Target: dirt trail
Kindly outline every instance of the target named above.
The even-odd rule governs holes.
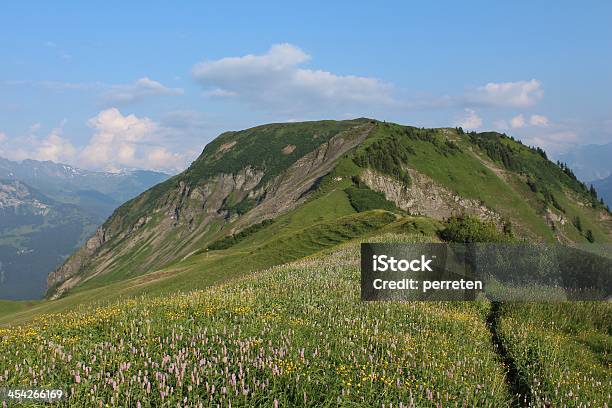
[[[508,385],[509,392],[513,398],[511,407],[529,407],[531,402],[531,392],[530,388],[518,371],[513,359],[509,354],[499,335],[499,325],[501,317],[501,313],[502,303],[495,301],[491,303],[491,308],[487,317],[487,323],[490,329],[492,337],[492,341],[494,348],[506,370],[506,381]]]

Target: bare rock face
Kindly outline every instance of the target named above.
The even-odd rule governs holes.
[[[553,211],[549,208],[547,208],[545,214],[545,219],[550,223],[565,225],[567,221],[566,217]]]
[[[105,233],[104,229],[100,228],[99,228],[93,236],[87,241],[86,246],[88,250],[94,251],[102,245],[105,241]]]
[[[360,177],[363,182],[373,190],[383,193],[388,200],[394,203],[397,207],[415,215],[422,215],[441,220],[453,216],[460,215],[464,213],[472,215],[501,224],[501,217],[491,209],[485,206],[477,200],[462,197],[435,182],[427,176],[412,169],[407,169],[411,178],[411,185],[407,186],[392,177],[380,174],[369,169],[364,171]]]
[[[249,198],[262,198],[260,204],[251,211],[239,222],[239,226],[245,226],[266,219],[274,218],[280,214],[294,208],[306,200],[306,194],[319,178],[330,172],[338,159],[343,155],[361,143],[373,129],[373,125],[364,125],[349,135],[341,133],[328,141],[315,150],[299,159],[285,172],[275,178],[263,188],[257,191],[253,191]]]

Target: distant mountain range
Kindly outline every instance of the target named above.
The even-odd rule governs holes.
[[[599,196],[603,198],[604,202],[609,206],[612,207],[612,175],[611,175],[603,179],[593,181],[592,184],[598,192]]]
[[[590,182],[594,180],[604,179],[612,174],[612,143],[601,145],[597,145],[591,144],[578,147],[569,152],[563,154],[558,157],[560,161],[566,163],[574,172],[579,179],[586,182]]]
[[[62,202],[76,204],[88,210],[94,209],[97,214],[106,218],[114,208],[152,186],[168,178],[167,174],[151,171],[138,170],[132,171],[124,171],[116,173],[91,171],[80,169],[69,165],[56,163],[49,161],[25,160],[21,162],[16,162],[0,158],[0,179],[21,181],[38,190],[47,196]]]
[[[46,276],[91,235],[113,211],[119,205],[168,177],[166,174],[149,171],[127,171],[119,173],[96,172],[79,169],[68,165],[30,160],[16,162],[0,158],[0,299],[26,299],[37,298],[45,294]]]

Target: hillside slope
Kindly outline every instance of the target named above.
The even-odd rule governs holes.
[[[341,217],[369,210],[384,209],[401,218],[409,214],[440,222],[451,216],[468,213],[489,221],[526,239],[568,242],[609,242],[612,229],[611,215],[568,170],[549,161],[543,151],[529,148],[506,136],[491,132],[465,134],[459,129],[422,129],[362,119],[348,121],[328,121],[264,125],[243,131],[225,133],[206,146],[201,156],[184,172],[151,189],[119,208],[88,242],[48,279],[50,297],[57,298],[68,292],[92,290],[146,275],[142,286],[151,289],[162,276],[166,288],[185,289],[215,274],[238,274],[254,268],[271,266],[293,258],[290,252],[275,254],[274,246],[265,246],[270,239],[285,236],[285,242],[320,241],[316,232],[300,236],[302,229],[318,223],[324,231]],[[208,255],[225,259],[233,266],[221,270],[207,263]],[[301,257],[322,247],[318,244],[297,251]],[[241,257],[259,254],[261,261],[245,262]],[[347,225],[360,231],[359,220],[351,218]],[[249,249],[245,254],[239,252],[242,245]],[[377,224],[381,229],[393,220]]]
[[[0,366],[14,368],[3,372],[3,380],[8,388],[63,383],[67,394],[60,406],[103,406],[121,401],[128,406],[271,406],[312,407],[331,406],[354,407],[391,406],[400,407],[477,406],[511,407],[522,406],[604,406],[609,401],[610,303],[594,302],[506,304],[500,311],[486,301],[462,302],[361,302],[359,294],[359,247],[356,241],[292,263],[260,272],[206,289],[161,296],[144,296],[42,317],[21,327],[0,328]],[[436,238],[423,233],[385,234],[367,238],[376,242],[432,242]]]

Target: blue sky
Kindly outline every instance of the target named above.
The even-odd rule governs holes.
[[[271,122],[367,116],[407,124],[436,127],[461,125],[474,130],[499,130],[546,148],[554,155],[584,144],[612,143],[612,7],[610,2],[450,2],[380,2],[376,6],[351,2],[303,2],[226,2],[212,6],[198,1],[170,5],[166,2],[22,2],[3,5],[0,24],[0,156],[18,160],[26,158],[49,159],[94,169],[147,168],[173,170],[183,168],[200,153],[204,145],[221,132]]]

